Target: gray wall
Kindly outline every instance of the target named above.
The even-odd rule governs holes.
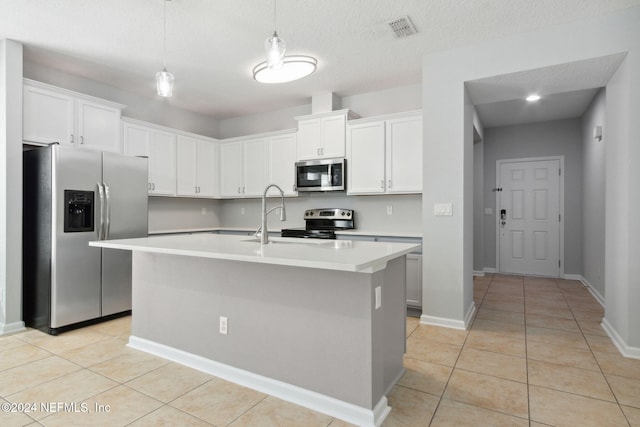
[[[149,209],[149,232],[169,232],[174,231],[216,228],[220,226],[219,216],[220,200],[189,198],[163,197],[149,197],[148,207]]]
[[[582,259],[583,263],[582,275],[601,297],[605,296],[604,276],[605,272],[605,148],[606,144],[605,109],[606,97],[604,87],[598,93],[582,117],[583,177],[583,191],[582,230],[583,238]],[[603,139],[599,141],[593,138],[593,130],[596,125],[603,126]]]
[[[484,245],[484,187],[484,141],[479,141],[474,143],[473,149],[474,161],[474,205],[473,209],[474,213],[473,217],[474,225],[474,245],[473,270],[478,273],[483,272],[485,266]]]
[[[340,109],[349,109],[359,117],[369,117],[406,111],[421,109],[421,84],[398,87],[384,90],[341,97]],[[219,126],[220,130],[219,135],[220,139],[294,128],[297,128],[297,122],[293,117],[311,114],[313,105],[309,102],[295,107],[263,113],[220,120]]]
[[[343,193],[307,193],[295,198],[286,198],[285,202],[287,213],[287,219],[284,223],[279,221],[277,213],[270,215],[268,225],[270,229],[292,228],[304,226],[303,214],[305,209],[318,208],[350,208],[356,211],[356,227],[360,230],[386,232],[403,232],[415,234],[421,234],[421,195],[352,196],[347,196]],[[261,213],[261,199],[234,199],[220,201],[219,219],[223,227],[246,227],[256,230],[260,223]],[[268,203],[268,208],[279,205],[280,198],[269,198]],[[393,214],[389,216],[386,210],[388,205],[392,205]],[[240,211],[244,207],[244,216]]]
[[[127,105],[123,112],[123,116],[198,134],[216,138],[219,132],[217,119],[175,107],[171,105],[170,100],[165,100],[153,95],[154,91],[148,97],[139,95],[82,77],[44,66],[35,62],[24,61],[24,77],[70,90]],[[153,91],[153,84],[149,85],[149,90]],[[154,76],[149,76],[151,82]]]
[[[496,183],[496,160],[564,155],[565,208],[564,213],[564,274],[581,274],[582,270],[582,131],[581,119],[572,119],[484,129],[484,208],[493,208],[493,215],[484,217],[484,265],[488,268],[496,268],[496,195],[492,190]]]

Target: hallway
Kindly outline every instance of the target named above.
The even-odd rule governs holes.
[[[423,426],[497,425],[612,426],[640,425],[640,361],[622,357],[599,324],[605,311],[580,282],[568,280],[499,275],[488,275],[474,279],[474,299],[478,312],[469,332],[418,324],[418,319],[408,319],[405,365],[407,372],[389,397],[392,411],[384,426],[406,425]]]

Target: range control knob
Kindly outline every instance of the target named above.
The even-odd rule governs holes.
[[[346,213],[343,211],[341,213],[342,216],[345,216]]]
[[[349,212],[351,211],[347,212],[347,216],[351,216],[351,212]]]

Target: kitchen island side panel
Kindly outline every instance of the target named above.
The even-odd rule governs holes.
[[[404,350],[404,304],[388,305],[386,319],[395,318],[395,327],[388,327],[383,308],[374,310],[375,286],[384,286],[383,297],[394,290],[401,295],[395,299],[401,301],[404,294],[404,280],[391,277],[400,269],[404,256],[390,262],[394,268],[373,273],[356,273],[183,256],[133,252],[133,310],[132,335],[336,398],[366,408],[372,408],[388,391],[391,377],[397,379],[402,372],[402,354]],[[219,316],[228,317],[228,335],[219,333]],[[397,336],[387,337],[391,330]],[[390,352],[389,346],[399,347]]]

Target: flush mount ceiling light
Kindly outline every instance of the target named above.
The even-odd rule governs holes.
[[[166,70],[166,3],[172,0],[163,0],[163,70],[156,73],[156,78],[157,94],[162,97],[171,97],[173,88],[174,80],[174,76]]]
[[[253,78],[257,81],[263,83],[281,83],[293,81],[304,77],[314,72],[317,65],[317,60],[313,57],[302,55],[295,55],[285,56],[286,48],[286,43],[278,36],[276,28],[276,10],[277,2],[274,0],[274,34],[265,41],[264,47],[267,60],[257,65],[253,68]]]
[[[541,99],[540,95],[536,94],[532,94],[526,97],[526,101],[531,102],[535,102]]]

